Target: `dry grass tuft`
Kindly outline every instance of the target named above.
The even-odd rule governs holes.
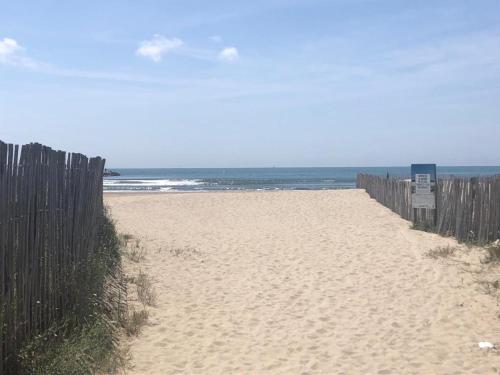
[[[134,243],[132,244],[131,245],[129,240],[128,240],[124,242],[121,242],[125,244],[122,248],[124,252],[125,255],[132,261],[136,263],[138,263],[145,259],[146,249],[141,243],[139,239],[136,239]]]
[[[135,336],[139,334],[143,326],[147,323],[149,316],[149,312],[145,309],[140,310],[130,309],[128,316],[122,323],[123,328],[128,336]]]
[[[428,222],[420,222],[416,223],[413,223],[409,229],[416,230],[427,232],[434,232],[435,230],[435,229],[434,225]]]
[[[137,291],[138,300],[145,306],[155,306],[157,297],[153,287],[152,282],[149,276],[141,271],[139,271],[139,274],[135,280]]]
[[[497,296],[498,293],[500,289],[500,280],[489,281],[485,280],[481,280],[477,282],[481,285],[481,286],[486,294],[492,295],[493,296]]]
[[[455,255],[453,254],[457,251],[457,247],[445,246],[447,247],[438,247],[434,249],[427,251],[424,255],[430,258],[436,259],[441,258],[445,258]]]
[[[180,248],[175,248],[169,249],[169,252],[172,256],[186,258],[193,257],[201,255],[200,251],[192,247],[184,247]]]
[[[498,240],[486,246],[485,247],[486,250],[488,255],[484,263],[493,263],[500,262],[500,240]]]
[[[128,246],[129,241],[133,239],[133,235],[125,233],[121,233],[123,234],[118,234],[118,239],[120,247],[124,248]]]

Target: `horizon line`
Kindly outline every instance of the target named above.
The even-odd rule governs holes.
[[[306,168],[310,169],[315,168],[319,169],[322,168],[410,168],[411,164],[406,165],[390,165],[368,166],[291,166],[283,167],[279,166],[265,167],[110,167],[106,166],[106,169],[174,169],[287,169]],[[500,168],[500,164],[496,165],[442,165],[435,163],[426,163],[429,164],[436,164],[437,168],[450,168],[470,167],[493,168]],[[416,164],[423,164],[421,163],[413,163]]]

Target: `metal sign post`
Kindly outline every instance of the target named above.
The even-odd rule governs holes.
[[[436,195],[437,185],[436,164],[411,164],[412,198],[412,206],[414,210],[414,222],[416,222],[417,212],[418,208],[430,209],[434,210],[434,225],[437,225],[437,214]]]

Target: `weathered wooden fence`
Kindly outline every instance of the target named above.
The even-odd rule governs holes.
[[[439,179],[437,186],[437,223],[431,227],[436,233],[455,236],[459,242],[472,241],[482,244],[488,243],[500,238],[500,175],[487,177],[469,178],[452,177],[445,179]],[[405,219],[420,223],[428,224],[434,221],[433,210],[418,209],[415,218],[411,203],[411,182],[407,180],[363,174],[357,174],[357,187],[365,189],[370,196]]]
[[[81,154],[56,151],[36,143],[21,146],[0,142],[0,363],[0,373],[6,370],[19,348],[26,340],[35,336],[62,319],[77,305],[78,299],[82,297],[78,290],[82,281],[93,276],[86,273],[85,265],[95,248],[98,224],[102,214],[102,177],[105,161],[99,157],[90,159]]]

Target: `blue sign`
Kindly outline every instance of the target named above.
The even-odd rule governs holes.
[[[436,164],[412,164],[411,167],[411,174],[412,182],[416,181],[415,180],[415,175],[418,174],[430,174],[431,176],[431,181],[436,182]]]

